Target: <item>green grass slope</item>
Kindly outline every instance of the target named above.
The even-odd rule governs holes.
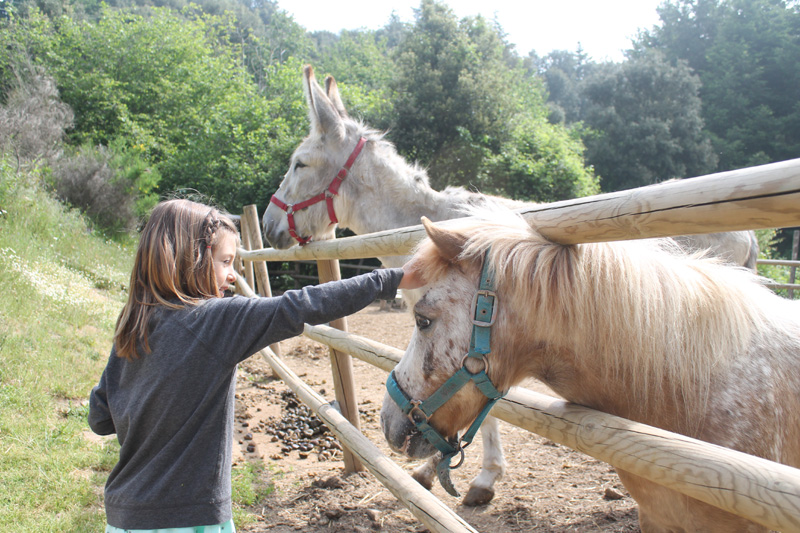
[[[18,173],[10,160],[0,160],[0,277],[6,286],[0,299],[0,523],[19,531],[103,531],[105,519],[102,503],[102,486],[117,457],[116,440],[93,437],[86,422],[88,393],[102,371],[111,345],[114,323],[124,301],[134,247],[129,237],[126,245],[97,236],[79,214],[62,206],[40,187],[37,174]]]

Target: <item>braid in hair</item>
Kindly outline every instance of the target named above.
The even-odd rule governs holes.
[[[216,215],[216,210],[212,209],[206,216],[203,222],[201,233],[202,244],[204,244],[204,248],[206,251],[211,249],[215,242],[217,232],[221,224],[221,220]]]

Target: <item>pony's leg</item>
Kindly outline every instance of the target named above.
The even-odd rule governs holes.
[[[481,427],[481,432],[483,447],[483,455],[482,470],[472,481],[468,492],[461,502],[467,506],[475,506],[488,503],[493,499],[495,492],[493,487],[495,482],[504,476],[506,469],[506,462],[504,458],[500,437],[498,420],[494,417],[487,415]]]
[[[436,453],[425,462],[414,470],[412,473],[412,478],[416,480],[421,485],[428,490],[431,490],[433,486],[434,480],[437,476],[436,471],[436,467],[441,458],[441,454]]]

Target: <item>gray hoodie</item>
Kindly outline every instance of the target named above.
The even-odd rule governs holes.
[[[121,447],[119,461],[110,474],[105,489],[105,504],[108,524],[125,529],[173,528],[220,524],[231,519],[231,465],[236,365],[268,345],[302,333],[304,323],[319,324],[357,312],[375,300],[393,298],[403,274],[402,269],[380,269],[364,275],[286,293],[275,298],[246,298],[237,296],[209,300],[198,306],[174,310],[160,308],[152,316],[149,333],[150,353],[131,361],[119,358],[114,348],[99,383],[91,392],[88,422],[94,432],[103,435],[116,433]]]

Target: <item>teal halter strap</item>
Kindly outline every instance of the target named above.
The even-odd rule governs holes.
[[[498,391],[488,376],[489,362],[486,357],[491,351],[491,327],[495,321],[497,313],[494,272],[488,263],[488,248],[484,258],[478,290],[473,301],[473,327],[471,335],[469,351],[462,360],[461,368],[424,401],[410,399],[402,390],[397,381],[393,370],[387,380],[387,390],[400,409],[407,415],[421,433],[443,456],[437,467],[437,473],[441,483],[447,492],[454,496],[460,496],[450,479],[449,470],[459,467],[463,463],[464,455],[463,449],[471,443],[480,426],[495,403],[507,393]],[[428,421],[429,417],[470,381],[474,382],[476,386],[489,400],[465,433],[453,443],[444,438]],[[483,362],[483,368],[474,374],[466,368],[467,358],[477,359]],[[450,467],[450,462],[458,454],[462,454],[459,463]]]

